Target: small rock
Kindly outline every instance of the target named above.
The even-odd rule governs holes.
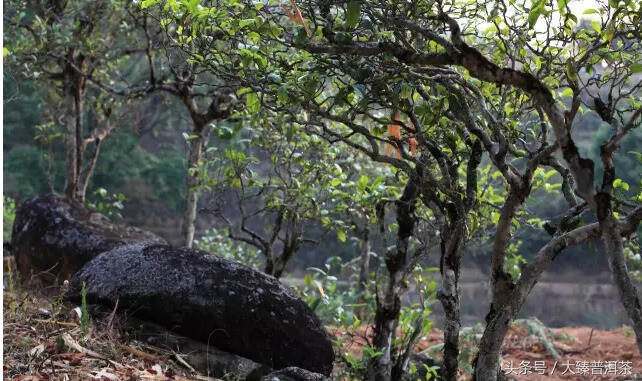
[[[301,368],[293,367],[289,367],[271,373],[261,378],[261,381],[331,381],[331,379],[322,374],[311,372],[307,370]]]

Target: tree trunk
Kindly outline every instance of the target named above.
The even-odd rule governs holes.
[[[204,150],[208,143],[209,139],[209,130],[205,128],[205,124],[194,120],[195,125],[194,132],[197,137],[191,140],[189,156],[188,157],[188,172],[186,180],[186,197],[183,218],[183,229],[182,233],[184,247],[192,248],[195,231],[195,223],[197,214],[198,196],[198,192],[195,188],[199,185],[199,174],[197,169]],[[195,172],[189,173],[190,168]]]
[[[396,209],[398,228],[396,248],[387,252],[385,260],[388,276],[383,297],[377,296],[377,308],[375,316],[375,322],[373,344],[375,350],[382,354],[371,359],[368,368],[368,379],[375,381],[398,381],[392,377],[395,351],[393,344],[395,338],[401,304],[400,298],[402,291],[401,279],[406,268],[409,239],[413,233],[415,225],[415,204],[417,196],[417,186],[411,178],[406,186],[401,197],[396,203]]]
[[[629,276],[623,250],[623,244],[619,227],[612,213],[610,213],[604,220],[600,221],[600,226],[602,230],[602,238],[607,252],[609,264],[613,277],[614,282],[618,290],[621,301],[627,313],[633,324],[633,329],[636,335],[636,340],[639,351],[642,353],[642,309],[637,290]]]
[[[66,131],[66,144],[65,167],[65,193],[70,199],[74,199],[76,195],[78,183],[77,160],[77,149],[76,151],[77,142],[76,107],[72,80],[69,76],[65,79],[64,98],[64,102]]]
[[[511,237],[510,229],[514,215],[523,202],[526,196],[522,187],[511,186],[506,201],[502,207],[495,235],[491,263],[491,279],[492,299],[489,311],[486,317],[486,327],[479,346],[479,351],[475,369],[476,381],[496,381],[500,370],[499,357],[504,337],[517,310],[512,309],[510,303],[515,285],[510,275],[504,271],[504,264],[507,247]]]
[[[299,249],[299,238],[295,237],[291,242],[287,240],[285,245],[281,252],[280,256],[276,258],[276,260],[272,269],[271,275],[278,279],[282,276],[285,270],[287,265],[291,259]]]
[[[86,197],[86,193],[90,179],[95,167],[100,150],[101,140],[97,139],[95,142],[95,146],[94,151],[90,160],[87,166],[81,170],[79,174],[78,189],[78,200],[83,203]],[[82,152],[86,151],[86,147],[84,147]]]
[[[287,262],[282,261],[277,259],[276,266],[273,267],[271,275],[278,279],[283,275]]]
[[[267,274],[272,275],[274,271],[274,263],[271,257],[267,257],[263,272]]]
[[[479,351],[475,366],[474,380],[479,381],[493,381],[497,380],[500,369],[499,357],[503,341],[513,318],[513,313],[509,306],[502,305],[502,307],[497,309],[492,309],[486,317],[486,327],[479,345]]]
[[[357,293],[360,299],[360,303],[365,304],[366,302],[366,295],[369,278],[370,265],[369,267],[371,246],[370,237],[370,231],[366,226],[363,230],[359,231],[359,235],[362,245],[360,259],[360,267],[357,288]],[[360,306],[355,309],[355,314],[363,320],[366,316],[367,307],[363,306]]]
[[[360,268],[357,288],[357,292],[361,295],[363,300],[369,278],[369,268],[371,245],[369,237],[370,230],[366,227],[361,232],[360,236],[362,245],[361,250],[361,255]]]
[[[452,231],[444,233],[442,244],[442,260],[441,264],[442,282],[442,287],[438,294],[438,297],[444,309],[446,319],[446,323],[444,329],[444,358],[443,367],[441,371],[441,377],[447,381],[457,381],[459,345],[459,332],[461,327],[460,310],[460,299],[458,282],[460,274],[460,250],[461,244],[464,234],[464,221],[455,221]],[[454,218],[460,218],[455,215]]]
[[[613,198],[614,189],[613,184],[616,178],[616,172],[613,160],[614,153],[618,148],[617,134],[606,143],[601,146],[601,158],[604,168],[602,184],[602,189],[595,195],[596,214],[601,231],[602,240],[605,246],[614,282],[618,290],[621,301],[629,317],[632,321],[639,352],[642,353],[642,308],[637,290],[629,276],[624,253],[623,241],[621,237],[621,230],[614,215],[613,206]],[[642,214],[639,206],[631,215],[635,216]],[[640,114],[639,110],[628,123],[632,123]]]
[[[75,111],[75,145],[76,155],[75,153],[76,161],[75,163],[76,167],[76,182],[75,186],[76,190],[75,199],[84,204],[86,188],[79,185],[83,162],[83,131],[84,93],[84,81],[82,77],[76,79],[74,99]]]
[[[70,199],[75,199],[82,203],[85,199],[85,192],[79,188],[79,177],[82,169],[83,155],[83,124],[84,98],[86,79],[77,71],[76,67],[82,70],[86,61],[82,55],[75,57],[75,50],[73,49],[68,52],[67,58],[68,62],[73,62],[75,65],[65,64],[64,68],[64,103],[67,134],[66,135],[66,165],[65,176],[66,180],[65,193]]]

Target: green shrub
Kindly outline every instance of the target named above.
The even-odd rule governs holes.
[[[257,269],[261,266],[262,260],[260,252],[253,247],[245,243],[236,241],[229,237],[229,232],[228,228],[218,229],[213,228],[206,231],[204,235],[193,242],[195,247],[208,252],[219,257],[233,261],[255,269]]]
[[[4,195],[3,196],[3,240],[6,241],[11,239],[12,229],[15,218],[15,203],[13,199]]]
[[[87,203],[87,207],[95,211],[113,219],[122,219],[121,211],[125,208],[123,204],[126,198],[122,193],[116,194],[110,194],[105,188],[98,188],[91,194],[91,198]]]

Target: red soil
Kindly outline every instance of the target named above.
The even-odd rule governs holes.
[[[535,337],[529,334],[525,328],[512,327],[505,339],[502,354],[502,367],[509,376],[520,381],[605,380],[629,380],[642,379],[642,359],[637,348],[633,331],[629,328],[622,328],[610,331],[605,331],[584,327],[552,329],[556,334],[567,337],[552,341],[560,357],[557,361]],[[362,347],[366,344],[366,337],[372,337],[372,327],[362,327],[356,331],[341,329],[332,330],[336,336],[345,340],[344,345],[345,351],[355,356],[359,355]],[[415,350],[423,350],[443,342],[442,331],[434,330],[416,344]],[[470,380],[470,375],[462,374],[460,380]],[[437,358],[441,352],[437,351],[433,356]]]

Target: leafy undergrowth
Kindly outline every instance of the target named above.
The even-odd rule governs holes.
[[[158,380],[206,380],[213,381],[217,379],[198,374],[189,369],[189,365],[182,362],[179,354],[128,339],[124,323],[117,313],[92,316],[89,323],[83,323],[81,308],[62,303],[59,297],[50,297],[24,292],[4,292],[3,297],[4,337],[3,335],[4,353],[3,379],[14,381],[30,381],[53,380],[69,381],[78,380],[109,380],[113,381]]]

